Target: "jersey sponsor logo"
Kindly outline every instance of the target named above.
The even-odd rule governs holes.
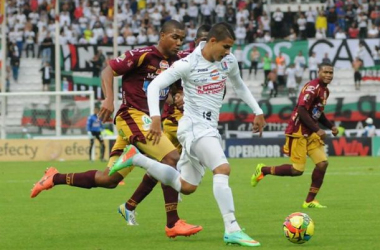
[[[218,79],[220,74],[218,70],[214,69],[216,70],[213,70],[210,74],[211,79],[213,80],[217,80]]]
[[[164,88],[166,89],[161,89],[159,93],[159,99],[162,100],[166,100],[167,96],[169,92],[169,87]],[[143,85],[143,89],[145,93],[147,93],[147,89],[149,85],[152,82],[150,81],[145,80]]]
[[[150,128],[152,121],[150,117],[146,115],[143,115],[142,118],[143,125],[142,126],[143,130],[148,131]]]
[[[162,69],[168,69],[170,65],[169,66],[169,62],[165,60],[161,60],[159,64],[159,67]]]
[[[208,78],[203,78],[199,79],[194,79],[194,83],[204,83],[208,81]]]
[[[309,86],[306,88],[306,92],[310,92],[314,94],[315,93],[314,90],[317,89],[313,86]]]
[[[200,94],[216,94],[224,90],[226,80],[221,81],[216,83],[206,84],[208,85],[197,86],[197,93]]]
[[[206,69],[199,69],[197,70],[198,74],[200,72],[207,72],[208,70],[208,68],[204,68]]]
[[[154,79],[157,75],[154,73],[148,73],[146,78],[150,79]]]

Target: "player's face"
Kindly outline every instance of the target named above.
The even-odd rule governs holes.
[[[333,67],[329,66],[324,66],[319,69],[319,79],[322,80],[323,83],[328,84],[332,81],[333,77],[334,71]]]
[[[200,37],[198,37],[195,41],[195,46],[198,46],[201,41],[205,41],[207,40],[208,32],[202,32]]]
[[[161,43],[166,55],[164,56],[172,56],[177,54],[180,50],[184,40],[185,36],[185,31],[180,29],[172,29],[172,30],[166,33],[161,33],[161,37],[160,42]]]
[[[211,54],[214,61],[220,61],[226,56],[230,54],[232,46],[233,46],[234,42],[234,40],[230,38],[227,38],[221,41],[216,41],[215,38],[211,38],[210,41],[211,43],[212,41],[212,47],[211,45],[212,52]]]

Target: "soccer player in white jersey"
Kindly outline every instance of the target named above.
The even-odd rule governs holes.
[[[234,30],[227,23],[218,23],[211,28],[206,42],[202,42],[190,55],[176,62],[168,69],[156,77],[150,84],[148,88],[148,98],[149,110],[152,121],[147,138],[159,143],[162,134],[159,104],[159,92],[179,79],[182,79],[184,92],[184,115],[179,122],[178,133],[178,138],[183,147],[183,151],[177,166],[180,172],[169,166],[146,157],[142,154],[132,145],[126,147],[123,154],[111,169],[110,175],[119,170],[134,165],[143,167],[152,176],[163,183],[172,187],[183,194],[190,194],[194,192],[200,183],[206,168],[210,169],[213,173],[213,191],[225,224],[224,241],[228,244],[237,244],[247,246],[260,246],[259,242],[254,240],[242,231],[236,219],[232,192],[229,185],[230,166],[221,146],[220,135],[217,129],[219,114],[222,103],[224,88],[228,77],[239,97],[248,104],[256,115],[253,122],[253,131],[261,134],[265,123],[263,112],[241,78],[239,72],[238,64],[235,57],[230,53],[235,40]]]

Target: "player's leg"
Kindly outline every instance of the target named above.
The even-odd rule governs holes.
[[[293,177],[302,175],[304,171],[306,162],[307,148],[307,143],[306,139],[302,137],[298,138],[286,136],[286,141],[284,146],[284,150],[285,154],[289,155],[291,160],[292,164],[284,164],[277,166],[267,166],[263,163],[259,163],[256,167],[255,173],[251,176],[251,184],[254,188],[266,175],[285,176],[289,176]]]
[[[324,145],[323,141],[314,133],[309,137],[308,150],[308,154],[315,164],[315,167],[312,173],[311,179],[311,183],[309,191],[305,201],[303,204],[303,208],[326,208],[326,206],[321,205],[315,198],[319,191],[323,183],[324,178],[328,165],[327,157],[325,152]]]
[[[92,160],[92,152],[94,144],[94,139],[93,136],[90,140],[89,154],[89,158],[91,162]]]
[[[223,219],[225,228],[224,241],[228,244],[237,244],[247,246],[258,246],[261,244],[254,240],[242,231],[236,219],[233,197],[231,188],[229,186],[229,182],[230,166],[225,155],[220,143],[220,140],[216,137],[203,137],[199,139],[192,145],[191,149],[198,161],[209,168],[213,173],[213,192]]]
[[[118,159],[122,151],[116,148],[124,148],[128,142],[122,138],[124,137],[118,136],[115,143],[111,153],[111,157],[105,170],[103,171],[96,170],[92,170],[84,172],[76,173],[59,173],[58,170],[52,167],[47,170],[42,178],[34,186],[31,193],[31,198],[36,197],[41,191],[49,189],[57,185],[66,185],[89,189],[97,187],[110,188],[115,188],[118,184],[133,168],[126,169],[114,175],[110,176],[109,173],[109,168],[113,166],[114,162]]]

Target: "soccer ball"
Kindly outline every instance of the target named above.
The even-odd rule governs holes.
[[[299,212],[298,212],[290,214],[288,217],[287,216],[283,224],[283,228],[285,237],[291,242],[297,244],[302,244],[310,240],[314,233],[314,223],[313,221],[307,214]]]

